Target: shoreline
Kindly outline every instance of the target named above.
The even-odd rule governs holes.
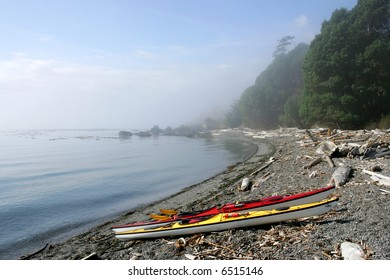
[[[226,133],[214,135],[213,137],[219,137],[228,139],[241,140],[246,142],[253,147],[253,152],[244,156],[243,160],[239,161],[232,165],[227,167],[222,171],[202,181],[189,186],[186,186],[181,190],[166,197],[158,198],[152,202],[138,205],[128,209],[128,210],[111,218],[107,221],[103,221],[96,225],[75,235],[70,236],[54,243],[48,243],[37,250],[21,256],[19,256],[19,259],[34,259],[42,254],[45,255],[44,251],[51,248],[64,245],[74,239],[81,238],[83,235],[102,230],[107,232],[107,226],[111,227],[112,225],[138,221],[148,219],[148,214],[150,213],[159,212],[159,208],[174,208],[181,209],[191,203],[195,203],[192,200],[194,193],[199,194],[199,192],[209,193],[208,192],[218,180],[218,182],[225,180],[226,174],[231,172],[228,168],[233,168],[246,163],[256,156],[266,158],[269,154],[273,152],[273,148],[271,144],[266,141],[255,141],[245,136],[241,131],[235,132],[230,131]],[[260,146],[267,147],[265,150],[258,147]],[[182,204],[178,203],[178,201],[182,201]],[[108,230],[109,234],[112,230]],[[198,188],[196,191],[193,189]]]
[[[307,136],[304,130],[292,129],[279,129],[265,132],[245,129],[221,131],[224,136],[248,141],[257,146],[256,152],[247,159],[232,166],[227,167],[225,171],[194,185],[186,187],[177,193],[131,211],[58,244],[49,244],[40,250],[21,259],[65,260],[89,258],[109,260],[150,259],[148,260],[176,259],[341,259],[340,244],[343,240],[348,240],[362,245],[368,259],[389,259],[389,218],[386,214],[390,211],[389,195],[378,193],[378,186],[365,180],[368,176],[355,171],[353,177],[343,186],[336,189],[335,193],[340,199],[337,209],[321,217],[246,229],[234,229],[222,232],[201,234],[202,241],[181,250],[175,249],[174,242],[179,238],[166,238],[125,242],[115,238],[110,229],[112,225],[133,222],[147,219],[147,214],[158,212],[160,208],[175,208],[185,211],[197,210],[234,201],[240,201],[280,194],[291,194],[327,186],[333,169],[325,163],[321,163],[309,169],[301,168],[310,161],[317,146],[310,144],[302,146],[302,140],[307,141]],[[256,176],[267,178],[260,186],[245,192],[238,190],[241,180],[259,167],[272,156],[276,158],[274,162]],[[389,172],[389,159],[384,159],[380,162],[384,171]],[[334,158],[336,165],[346,164],[349,160]],[[268,151],[259,150],[259,143],[266,143]],[[187,243],[191,244],[195,236],[185,236]]]

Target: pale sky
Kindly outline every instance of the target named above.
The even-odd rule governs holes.
[[[154,125],[175,127],[209,116],[213,117],[212,112],[222,112],[228,108],[270,63],[278,40],[287,35],[296,36],[294,43],[309,43],[320,31],[322,22],[329,19],[334,10],[342,7],[352,9],[358,0],[145,0],[0,0],[0,130],[11,129],[29,129],[62,128],[89,129],[96,128],[149,129]]]

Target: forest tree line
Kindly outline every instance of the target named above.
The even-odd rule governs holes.
[[[270,129],[282,126],[311,127],[315,125],[337,128],[354,129],[374,126],[389,128],[390,118],[390,0],[359,0],[354,8],[350,10],[342,8],[335,10],[329,20],[323,22],[320,32],[309,45],[301,43],[288,52],[294,36],[287,36],[281,39],[274,53],[273,62],[256,78],[255,83],[244,91],[239,99],[232,106],[226,117],[226,124],[230,127],[236,127],[243,126],[262,129]]]

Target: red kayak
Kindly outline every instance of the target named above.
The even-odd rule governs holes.
[[[329,196],[334,190],[336,186],[328,186],[328,187],[292,195],[274,196],[256,200],[225,204],[223,207],[213,207],[209,209],[192,212],[180,212],[166,219],[133,223],[114,226],[110,228],[116,233],[132,230],[135,230],[140,228],[147,229],[164,226],[165,225],[177,221],[191,219],[201,217],[209,217],[217,214],[224,213],[247,211],[252,211],[276,209],[321,201]]]

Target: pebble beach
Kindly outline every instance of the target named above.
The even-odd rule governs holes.
[[[390,159],[386,152],[382,155],[390,141],[390,131],[371,130],[331,132],[325,129],[303,130],[292,128],[263,131],[244,129],[214,131],[214,137],[233,137],[250,142],[259,147],[253,155],[244,161],[228,167],[221,173],[195,185],[187,187],[178,193],[137,209],[132,209],[115,219],[93,228],[84,233],[57,244],[47,244],[39,250],[28,255],[19,257],[22,259],[63,260],[97,259],[106,260],[207,260],[211,259],[260,260],[342,260],[346,258],[343,254],[341,244],[348,242],[355,244],[361,249],[361,259],[374,260],[390,260],[390,186],[385,182],[376,179],[365,171],[376,172],[385,178],[390,177]],[[338,206],[324,215],[262,226],[199,234],[180,237],[173,237],[145,240],[121,241],[116,238],[110,228],[114,225],[147,220],[150,213],[158,213],[160,209],[178,209],[182,211],[190,211],[203,209],[230,202],[250,200],[275,195],[282,195],[298,193],[324,187],[334,183],[332,175],[340,166],[350,166],[351,170],[345,181],[337,185],[333,195],[339,198]],[[338,151],[321,160],[317,160],[321,152],[319,148],[323,142],[332,142]],[[244,177],[250,179],[253,184],[250,188],[243,190],[239,188]],[[373,155],[375,149],[380,149],[381,157]],[[348,152],[340,153],[341,147],[349,147]]]

